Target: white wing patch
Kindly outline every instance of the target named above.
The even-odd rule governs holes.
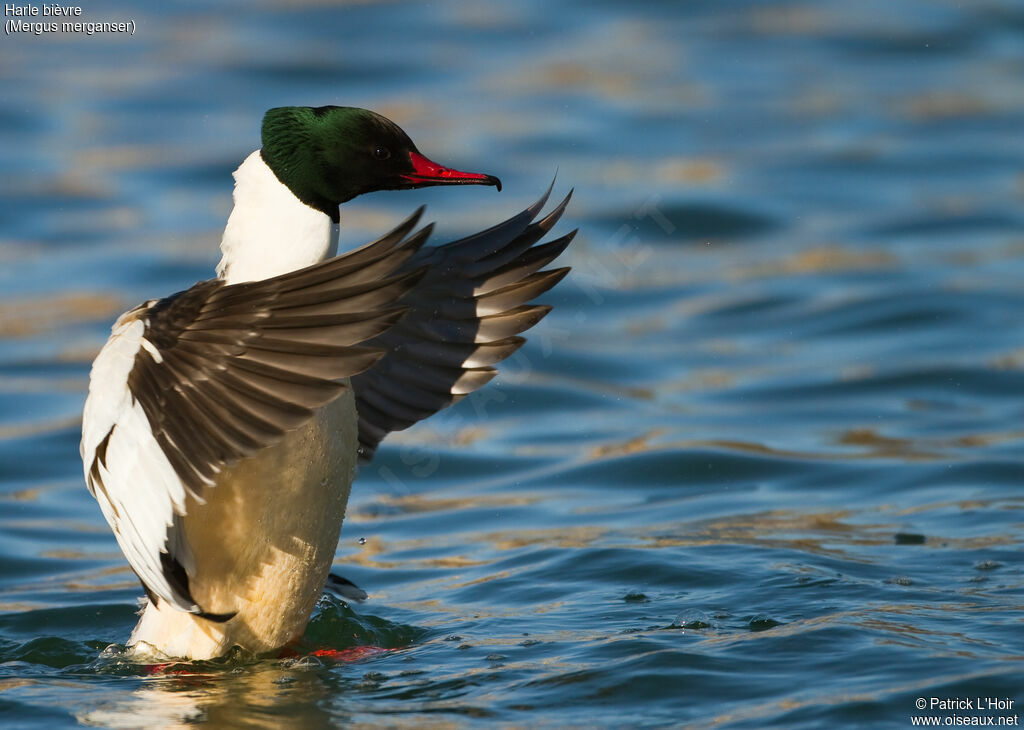
[[[84,411],[81,450],[87,485],[96,499],[124,554],[143,583],[159,597],[184,610],[199,610],[173,590],[164,574],[161,557],[175,513],[183,516],[185,509],[185,489],[154,438],[144,411],[131,395],[127,382],[140,346],[149,350],[153,347],[143,336],[147,322],[140,318],[145,305],[120,317],[112,329],[112,335],[95,360],[91,373],[89,392]]]
[[[112,325],[112,334],[94,361],[91,369],[89,391],[83,414],[83,434],[80,449],[87,478],[97,448],[116,422],[120,413],[131,401],[131,395],[127,387],[127,378],[132,368],[145,328],[145,322],[138,317],[139,308],[125,313]]]
[[[399,300],[421,279],[422,270],[400,270],[424,243],[431,228],[412,233],[422,208],[388,234],[348,254],[270,279],[234,285],[212,279],[160,300],[151,300],[120,316],[93,366],[83,420],[81,450],[86,480],[122,550],[152,598],[219,623],[235,615],[205,613],[191,596],[189,581],[196,564],[183,530],[187,497],[203,503],[202,492],[213,486],[222,469],[281,441],[287,433],[306,425],[317,411],[349,387],[345,380],[378,362],[384,351],[360,345],[390,328],[407,312]]]

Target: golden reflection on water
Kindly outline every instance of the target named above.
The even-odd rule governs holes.
[[[347,554],[339,565],[354,564],[377,569],[444,568],[456,569],[486,565],[492,561],[475,559],[460,555],[451,555],[429,558],[419,558],[404,556],[400,559],[386,560],[379,557],[393,551],[418,548],[437,545],[435,540],[428,538],[387,542],[372,536],[361,546],[359,551]]]
[[[64,292],[31,299],[9,299],[0,301],[0,338],[21,338],[51,333],[57,329],[76,324],[111,319],[124,310],[124,303],[119,297],[93,292]]]
[[[728,273],[735,279],[750,279],[793,274],[808,274],[835,273],[849,271],[876,271],[895,268],[899,261],[892,253],[879,250],[867,250],[836,244],[829,244],[806,249],[776,260],[769,260],[746,264],[740,264],[730,269]]]
[[[784,449],[761,443],[727,439],[673,439],[665,438],[672,433],[668,428],[653,429],[637,436],[588,447],[581,455],[580,463],[595,462],[645,453],[684,452],[710,449],[727,453],[748,454],[790,460],[813,461],[859,461],[892,460],[910,462],[951,461],[963,458],[960,451],[1017,441],[1024,437],[1024,431],[1017,430],[970,434],[952,437],[916,438],[887,436],[872,428],[865,427],[842,430],[826,441],[844,448],[830,451]],[[531,445],[518,447],[516,452],[523,456],[551,456],[576,454],[574,445]],[[686,480],[681,475],[680,485]]]
[[[668,156],[656,161],[641,161],[634,158],[612,158],[594,166],[595,179],[610,187],[624,187],[631,183],[648,183],[655,182],[667,185],[682,185],[713,188],[719,188],[728,181],[731,172],[725,160],[703,157]],[[582,201],[578,204],[582,213],[587,213],[586,201]]]
[[[81,420],[79,416],[53,419],[34,423],[27,423],[0,425],[0,439],[10,439],[30,437],[53,433],[76,427],[80,424]],[[41,383],[34,380],[0,378],[0,392],[4,391],[7,387],[11,387],[14,392],[50,392],[51,388],[43,388]],[[7,499],[16,499],[11,494],[22,494],[24,490],[17,492],[0,494],[0,500]],[[62,383],[70,388],[71,383]]]
[[[895,458],[906,461],[923,461],[943,458],[942,454],[924,449],[912,439],[887,437],[870,428],[844,430],[835,441],[840,445],[862,447],[866,450],[860,452],[855,458]]]
[[[940,120],[984,116],[1000,111],[1000,105],[992,99],[961,90],[947,89],[939,89],[917,94],[901,95],[897,103],[898,110],[903,116],[915,121]]]
[[[373,500],[373,505],[386,505],[395,509],[387,511],[382,518],[370,513],[370,508],[365,508],[346,518],[346,523],[372,522],[381,519],[389,519],[394,510],[404,514],[414,514],[475,509],[509,507],[530,505],[545,500],[541,494],[523,494],[477,495],[453,498],[432,497],[420,494],[396,495],[380,494]]]
[[[1020,509],[1021,505],[1004,505],[1002,500],[988,502],[978,500],[971,502],[941,503],[916,506],[910,509],[882,505],[876,509],[877,520],[865,521],[865,510],[830,510],[820,511],[774,510],[696,521],[646,525],[640,528],[615,530],[599,525],[483,532],[459,532],[450,536],[391,540],[369,539],[361,551],[345,556],[339,563],[352,563],[376,569],[423,567],[459,569],[487,565],[502,559],[500,555],[484,558],[479,555],[529,549],[548,548],[660,549],[679,547],[688,548],[727,545],[747,545],[843,559],[860,563],[878,563],[880,554],[852,549],[867,546],[891,546],[896,551],[895,536],[904,528],[901,518],[913,512],[973,509],[977,510]],[[930,534],[922,545],[926,549],[966,551],[1017,544],[1014,535],[980,535],[969,537],[954,537]],[[450,575],[436,580],[450,587],[460,587],[507,578],[513,571],[506,570],[483,577],[464,578]],[[460,547],[474,554],[450,554],[428,558],[409,558],[406,554],[419,552],[428,553],[452,547]],[[390,553],[403,553],[402,559],[390,560],[385,557]]]
[[[650,443],[652,440],[660,437],[669,431],[665,428],[656,428],[636,437],[623,441],[608,443],[592,447],[588,450],[586,458],[593,461],[630,455],[637,453],[644,453],[656,450]]]
[[[0,692],[21,687],[30,686],[37,682],[34,680],[26,679],[4,678],[0,680]]]
[[[29,502],[36,501],[40,496],[42,489],[38,487],[23,489],[0,494],[0,501],[16,501]]]
[[[114,696],[99,706],[81,712],[75,717],[84,725],[117,728],[189,728],[200,722],[215,727],[268,727],[315,728],[334,727],[346,718],[335,710],[324,706],[323,701],[337,693],[337,687],[330,687],[317,671],[302,671],[301,665],[264,662],[256,665],[240,666],[229,672],[216,666],[207,672],[194,666],[181,666],[182,675],[165,674],[144,678],[139,687],[126,696]],[[310,665],[311,670],[320,667],[317,663]]]

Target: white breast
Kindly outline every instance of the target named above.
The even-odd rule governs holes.
[[[222,258],[217,267],[217,274],[230,284],[266,279],[316,263],[337,255],[338,228],[327,215],[302,203],[278,179],[265,163],[258,150],[249,155],[235,172],[234,206],[221,241]]]

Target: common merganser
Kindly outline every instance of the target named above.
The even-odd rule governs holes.
[[[338,255],[339,205],[365,192],[443,185],[487,185],[501,188],[497,177],[445,168],[424,157],[401,128],[379,114],[358,108],[328,106],[271,108],[262,121],[262,145],[235,170],[234,206],[223,234],[217,277],[167,297],[147,301],[122,315],[92,366],[81,445],[86,482],[149,598],[128,643],[136,653],[182,659],[212,659],[237,646],[255,653],[274,652],[301,636],[328,577],[358,460],[368,460],[387,433],[406,428],[486,384],[496,373],[493,366],[524,344],[519,334],[544,317],[551,307],[526,303],[562,280],[569,268],[540,271],[566,248],[576,231],[534,247],[559,219],[572,193],[547,216],[534,222],[550,191],[525,211],[489,229],[442,246],[424,247],[432,226],[413,232],[423,207],[389,233],[354,251]]]

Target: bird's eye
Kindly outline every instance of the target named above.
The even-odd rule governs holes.
[[[384,160],[388,159],[391,155],[390,151],[385,147],[376,147],[373,152],[373,156],[378,160]]]

